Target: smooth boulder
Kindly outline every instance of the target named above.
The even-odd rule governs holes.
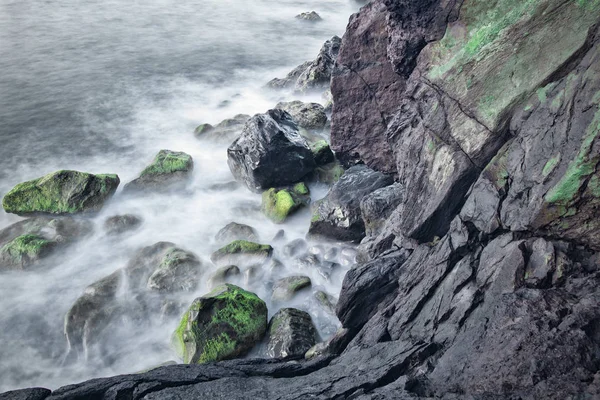
[[[60,170],[40,178],[18,184],[4,196],[2,203],[3,207],[6,212],[24,216],[40,214],[52,214],[57,215],[74,214],[99,211],[107,200],[113,196],[120,182],[119,176],[111,174],[101,174],[97,175],[71,170]]]
[[[129,214],[123,215],[117,215],[106,219],[103,226],[105,232],[109,235],[119,235],[135,230],[139,228],[143,222],[141,218],[135,215]]]
[[[179,326],[173,335],[172,342],[179,356],[188,364],[198,364],[229,359],[243,355],[261,341],[267,331],[267,306],[258,296],[232,284],[226,284],[218,287],[208,294],[196,299],[182,318]]]
[[[185,187],[193,171],[193,160],[191,156],[183,152],[176,152],[168,150],[161,150],[155,157],[152,163],[143,170],[139,177],[125,185],[124,192],[142,192],[146,191],[159,192],[164,192]]]
[[[269,324],[267,348],[267,355],[272,358],[278,358],[299,357],[303,356],[310,348],[316,344],[318,335],[310,315],[304,311],[293,308],[282,308],[272,318]]]
[[[256,191],[295,183],[314,170],[316,166],[313,155],[305,139],[299,134],[297,125],[293,121],[291,115],[282,110],[275,109],[263,114],[257,114],[247,122],[240,136],[231,145],[227,150],[229,167],[236,180],[243,182],[251,190]]]

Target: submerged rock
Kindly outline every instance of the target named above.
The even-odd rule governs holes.
[[[303,311],[293,308],[282,308],[272,318],[269,324],[268,330],[267,349],[267,355],[272,358],[283,358],[303,356],[311,347],[315,345],[318,336],[310,315]]]
[[[99,211],[107,200],[113,196],[120,182],[119,177],[115,175],[102,174],[98,175],[69,170],[61,170],[33,180],[18,184],[4,196],[2,203],[3,207],[6,212],[25,216],[35,214],[53,214],[60,215]]]
[[[230,143],[240,135],[245,124],[250,119],[250,115],[238,114],[232,118],[221,121],[220,123],[214,126],[207,124],[202,124],[197,127],[194,134],[198,139],[213,141],[217,143]]]
[[[314,11],[310,11],[312,12],[304,12],[295,16],[296,19],[304,20],[314,22],[322,20],[322,19],[319,14]]]
[[[18,222],[0,231],[0,271],[7,270],[17,270],[34,268],[42,264],[43,260],[92,232],[93,226],[90,221],[67,218],[54,219],[43,217],[37,217]]]
[[[250,226],[244,224],[240,224],[235,222],[231,222],[223,228],[216,234],[215,239],[218,243],[229,243],[233,241],[237,240],[258,241],[258,234],[256,230]]]
[[[303,183],[299,183],[290,188],[276,189],[274,188],[270,189],[263,193],[262,198],[262,210],[265,215],[275,223],[281,223],[285,221],[285,219],[303,206],[307,205],[310,200],[308,187]]]
[[[201,271],[201,262],[195,255],[179,248],[171,248],[163,255],[159,265],[148,279],[148,289],[164,292],[189,291],[195,290],[198,285]]]
[[[222,267],[218,268],[213,274],[208,281],[207,285],[211,290],[217,286],[226,283],[227,281],[240,275],[241,273],[240,269],[234,265],[229,265]]]
[[[296,183],[315,169],[314,157],[305,139],[301,137],[295,124],[288,113],[282,110],[275,109],[263,114],[257,114],[248,121],[240,137],[236,139],[228,149],[228,165],[236,180],[243,182],[250,189],[254,191]]]
[[[125,185],[124,192],[141,192],[145,191],[164,192],[184,187],[190,178],[193,171],[193,161],[191,156],[182,152],[176,152],[168,150],[161,150],[156,156],[151,164],[142,171],[139,177]]]
[[[240,265],[261,264],[271,257],[273,249],[270,245],[264,245],[244,240],[236,240],[214,252],[212,254],[210,258],[213,263],[220,266],[225,265]]]
[[[140,217],[134,215],[128,214],[123,215],[119,215],[107,218],[104,223],[104,231],[109,235],[118,235],[122,234],[126,232],[135,230],[140,227],[143,221]]]
[[[311,281],[309,277],[305,276],[292,276],[277,280],[273,286],[272,301],[276,302],[280,302],[287,301],[292,299],[296,293],[303,289],[307,288],[311,286]]]
[[[317,103],[304,103],[300,101],[294,101],[290,102],[281,102],[277,104],[275,108],[284,110],[289,113],[296,124],[300,127],[307,129],[312,129],[316,130],[324,128],[327,121],[327,116],[324,107]]]
[[[331,189],[325,198],[315,203],[309,231],[310,236],[323,236],[335,239],[359,242],[365,235],[365,227],[360,208],[360,201],[367,195],[380,188],[393,184],[393,179],[379,172],[374,171],[365,166],[354,166],[346,171],[339,180]]]
[[[261,341],[267,330],[267,306],[257,295],[230,284],[226,284],[218,287],[210,293],[195,300],[183,317],[178,328],[173,335],[173,344],[179,356],[188,364],[198,364],[234,358],[243,355]]]

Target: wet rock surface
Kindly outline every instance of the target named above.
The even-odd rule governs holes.
[[[239,114],[231,118],[222,121],[215,126],[208,124],[202,124],[197,127],[194,132],[195,137],[201,140],[220,143],[230,143],[240,135],[245,124],[252,116],[243,114]]]
[[[282,308],[272,318],[269,324],[268,330],[267,349],[267,355],[272,358],[283,358],[303,356],[316,343],[318,335],[312,321],[310,314],[300,310],[292,308]]]
[[[103,227],[105,232],[109,235],[119,235],[123,234],[127,232],[134,231],[142,225],[143,221],[140,217],[130,214],[124,215],[119,215],[107,218],[104,223]]]
[[[191,156],[183,152],[178,152],[167,150],[161,150],[155,157],[152,163],[141,172],[139,177],[125,185],[124,190],[125,193],[156,192],[161,193],[184,188],[192,174],[193,170],[193,161]]]

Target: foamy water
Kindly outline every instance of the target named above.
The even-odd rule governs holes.
[[[180,296],[185,304],[207,291],[206,280],[216,268],[207,258],[218,248],[213,236],[230,221],[252,225],[259,233],[261,243],[269,243],[279,229],[285,229],[287,241],[305,236],[310,221],[307,209],[280,226],[269,222],[259,210],[260,196],[242,188],[231,191],[209,190],[212,184],[233,181],[226,162],[226,146],[200,142],[192,134],[198,123],[215,123],[240,113],[252,115],[272,108],[278,101],[298,99],[289,93],[271,93],[262,87],[273,77],[282,77],[299,63],[314,58],[323,42],[335,34],[342,35],[350,14],[358,9],[358,4],[350,0],[313,1],[221,0],[186,1],[64,1],[0,0],[0,150],[0,196],[18,183],[62,168],[98,173],[117,173],[124,184],[136,177],[160,149],[185,151],[194,157],[194,175],[185,193],[131,198],[116,195],[94,219],[95,233],[56,256],[47,270],[0,274],[0,391],[39,385],[51,388],[89,378],[134,372],[177,358],[167,343],[178,321],[157,322],[144,329],[131,328],[112,345],[111,364],[92,358],[68,365],[61,364],[67,347],[63,332],[64,315],[88,285],[124,266],[138,248],[167,240],[199,256],[207,270],[197,291]],[[117,239],[104,235],[101,224],[108,216],[131,213],[145,219],[141,229]],[[279,245],[275,255],[286,267],[281,276],[300,273],[311,277],[314,289],[322,289],[337,296],[341,283],[341,274],[329,282],[313,270],[299,270],[281,254]],[[336,321],[317,307],[309,296],[300,296],[290,304],[311,312],[323,338],[335,331]],[[245,285],[268,302],[270,315],[278,311],[261,282]],[[294,20],[296,13],[315,9],[324,19],[315,24]],[[0,230],[22,218],[0,211]],[[323,196],[328,188],[321,185],[311,185],[313,200]],[[318,94],[302,99],[320,101]]]

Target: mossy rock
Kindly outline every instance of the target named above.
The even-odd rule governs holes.
[[[69,170],[61,170],[36,179],[18,184],[3,198],[2,204],[5,211],[23,216],[41,214],[51,214],[60,215],[99,211],[107,200],[114,194],[120,182],[119,177],[115,175],[104,174],[98,175]]]
[[[148,279],[148,289],[163,292],[192,291],[196,289],[198,285],[202,271],[202,265],[200,261],[194,254],[179,248],[174,247],[165,252],[157,268]]]
[[[292,214],[300,208],[309,203],[309,191],[306,185],[301,182],[289,188],[278,189],[272,188],[263,193],[262,198],[262,210],[265,215],[275,223],[282,223]]]
[[[155,157],[152,163],[143,170],[138,178],[125,185],[124,192],[137,192],[146,191],[163,192],[184,187],[191,176],[193,171],[193,160],[191,156],[183,152],[176,152],[168,150],[161,150]]]
[[[235,358],[244,355],[264,338],[267,328],[267,319],[268,313],[266,304],[255,294],[231,284],[225,284],[216,288],[208,294],[196,299],[182,318],[180,323],[173,335],[172,342],[178,355],[188,364],[199,364]]]
[[[210,258],[213,263],[220,266],[227,265],[245,265],[258,264],[262,263],[271,257],[273,249],[270,245],[265,245],[243,240],[236,240],[221,248],[213,253]]]
[[[324,140],[320,140],[310,145],[317,166],[322,166],[330,163],[334,161],[335,157],[331,149],[329,144]]]
[[[311,286],[311,279],[306,276],[292,276],[277,280],[274,284],[273,287],[272,301],[277,302],[281,302],[290,300],[294,297],[296,293],[302,290]]]
[[[15,266],[24,267],[38,261],[50,253],[57,243],[44,239],[42,236],[27,234],[18,237],[9,242],[0,249],[0,262],[2,265],[9,264]]]
[[[215,129],[214,128],[211,124],[205,123],[201,124],[195,129],[194,134],[195,136],[199,138]]]
[[[314,177],[318,182],[325,183],[331,185],[337,182],[344,173],[344,168],[337,160],[328,164],[317,167],[314,172]]]

